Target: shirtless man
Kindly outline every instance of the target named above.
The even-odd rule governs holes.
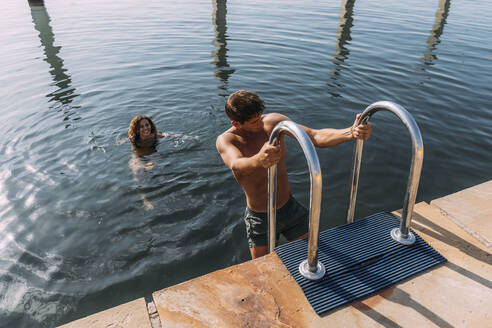
[[[232,171],[235,178],[242,188],[246,196],[247,205],[244,218],[246,227],[250,252],[253,259],[264,255],[268,252],[267,219],[268,199],[267,190],[267,169],[277,163],[277,234],[282,233],[290,241],[306,237],[308,232],[308,210],[291,196],[286,168],[285,155],[285,145],[282,135],[279,146],[269,145],[268,141],[271,133],[278,123],[289,118],[278,113],[263,114],[264,108],[264,102],[256,93],[242,90],[230,95],[225,105],[226,113],[232,122],[232,127],[217,137],[216,146],[224,162]],[[362,114],[358,114],[353,126],[342,129],[312,129],[301,125],[316,147],[331,147],[356,138],[365,140],[369,139],[371,132],[370,124],[356,126],[357,119]]]

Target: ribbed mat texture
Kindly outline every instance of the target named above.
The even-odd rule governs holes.
[[[321,281],[310,281],[301,276],[298,270],[299,264],[307,258],[307,238],[275,247],[276,252],[299,285],[315,311],[319,314],[372,293],[447,260],[413,231],[416,238],[416,243],[408,247],[393,240],[390,235],[390,231],[400,225],[400,220],[388,212],[381,212],[356,221],[352,223],[330,229],[320,233],[318,258],[326,268],[326,274]]]

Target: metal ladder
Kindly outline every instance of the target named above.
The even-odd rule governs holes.
[[[282,121],[275,126],[270,136],[269,142],[272,146],[278,144],[281,135],[286,132],[290,132],[299,143],[307,159],[310,173],[311,189],[310,193],[309,222],[308,258],[299,264],[299,269],[301,275],[310,280],[318,280],[322,278],[326,271],[324,266],[318,259],[319,224],[322,193],[322,176],[318,157],[314,147],[309,137],[301,127],[292,121]],[[277,163],[268,169],[268,211],[269,233],[269,252],[272,252],[276,244],[276,202],[277,180]]]
[[[414,119],[403,107],[388,101],[380,101],[372,104],[365,109],[358,121],[357,125],[367,123],[374,113],[382,110],[391,112],[397,116],[407,128],[410,134],[413,148],[412,161],[404,202],[401,221],[400,228],[396,228],[391,231],[391,237],[398,242],[405,245],[412,245],[415,241],[415,237],[410,230],[412,215],[419,183],[422,166],[424,152],[423,151],[423,143],[420,131]],[[350,199],[347,217],[347,223],[352,223],[354,219],[355,208],[363,145],[363,140],[357,139],[355,144],[352,170]]]
[[[273,130],[269,140],[269,144],[278,144],[281,134],[288,131],[299,142],[308,162],[311,185],[309,216],[308,258],[299,264],[299,272],[305,278],[311,280],[321,280],[326,272],[325,266],[318,260],[319,226],[322,188],[322,179],[318,156],[309,137],[301,127],[292,121],[281,121]],[[414,119],[403,107],[388,101],[380,101],[372,104],[366,108],[356,124],[366,124],[375,112],[382,110],[389,111],[396,115],[408,129],[412,140],[413,150],[412,163],[404,203],[401,223],[399,228],[392,229],[390,233],[392,238],[403,245],[412,245],[415,241],[415,236],[410,230],[412,216],[421,172],[423,157],[423,144],[420,131]],[[276,243],[276,200],[277,178],[277,164],[268,169],[268,210],[269,232],[269,252],[274,250]],[[354,219],[355,208],[363,145],[363,141],[358,139],[355,143],[350,200],[347,218],[347,222],[352,223]]]

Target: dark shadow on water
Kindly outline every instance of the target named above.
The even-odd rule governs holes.
[[[215,59],[211,62],[218,68],[215,72],[215,76],[223,83],[218,87],[227,93],[227,86],[229,77],[236,71],[231,68],[227,61],[227,24],[226,20],[227,10],[227,0],[212,0],[213,4],[213,9],[212,20],[214,25],[216,37],[213,42],[218,49],[212,52],[212,57]]]
[[[346,46],[348,42],[352,40],[351,37],[351,28],[353,25],[353,11],[355,0],[345,0],[342,5],[340,16],[340,22],[338,25],[336,51],[336,55],[331,58],[337,61],[342,62],[347,59],[350,52]]]
[[[350,52],[346,46],[351,40],[351,34],[350,30],[353,25],[353,12],[355,0],[343,0],[341,10],[339,17],[340,17],[340,22],[338,25],[336,49],[336,54],[331,57],[334,68],[330,71],[332,81],[326,83],[328,86],[336,88],[337,87],[343,87],[343,85],[338,81],[341,69],[342,70],[344,61],[347,59]],[[334,97],[340,96],[338,93],[330,92]]]
[[[75,88],[71,86],[72,82],[67,70],[63,65],[63,59],[59,57],[61,46],[54,46],[55,37],[52,29],[50,25],[50,18],[42,1],[29,1],[32,19],[35,28],[39,33],[39,37],[44,50],[45,60],[50,66],[50,70],[54,83],[58,89],[46,95],[50,102],[55,100],[55,104],[50,107],[62,112],[64,116],[64,121],[75,120],[80,119],[72,117],[75,113],[75,109],[81,108],[70,103],[79,95],[75,93]],[[71,124],[67,122],[65,126],[67,129]]]
[[[437,46],[440,42],[440,38],[442,34],[444,29],[444,25],[446,24],[446,20],[449,14],[450,4],[450,0],[439,0],[439,7],[435,15],[435,22],[430,35],[427,41],[427,47],[426,51],[421,59],[421,63],[424,65],[433,65],[435,60],[437,60],[437,56],[434,52]],[[425,70],[421,65],[418,69]]]

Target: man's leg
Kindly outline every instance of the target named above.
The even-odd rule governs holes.
[[[255,247],[249,247],[252,258],[253,259],[266,255],[268,252],[268,246],[259,246]],[[308,233],[306,233],[294,239],[288,241],[293,241],[297,240],[302,239],[308,236]]]
[[[282,211],[283,208],[281,209],[282,213],[278,217],[279,222],[289,222],[288,224],[282,223],[281,230],[282,228],[282,232],[288,241],[293,241],[305,238],[308,236],[309,230],[309,211],[292,196],[288,203],[289,207]]]
[[[255,247],[249,247],[250,251],[252,259],[253,259],[266,255],[268,252],[268,246],[259,246]]]
[[[246,230],[249,247],[252,259],[254,259],[266,255],[268,252],[267,219],[267,213],[258,213],[246,208],[245,213],[244,219],[246,226]]]

